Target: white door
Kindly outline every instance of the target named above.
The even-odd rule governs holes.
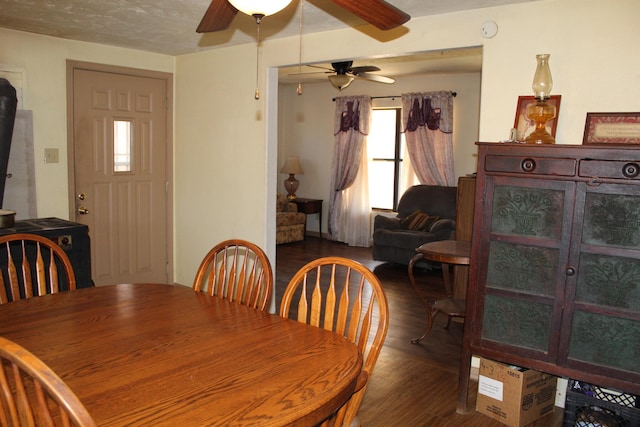
[[[167,79],[74,68],[72,72],[73,158],[74,181],[71,185],[74,196],[75,221],[88,225],[91,241],[92,276],[96,285],[139,282],[168,282],[170,269],[170,212],[167,122]]]

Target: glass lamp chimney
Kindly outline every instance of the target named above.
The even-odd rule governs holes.
[[[549,67],[549,54],[536,54],[537,66],[532,85],[534,96],[537,100],[542,101],[549,99],[553,83],[551,73]]]

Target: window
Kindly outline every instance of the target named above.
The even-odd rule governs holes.
[[[114,120],[114,172],[127,172],[131,171],[131,122],[124,120]]]
[[[367,143],[367,151],[369,159],[369,197],[372,208],[395,210],[401,195],[400,191],[402,171],[403,154],[405,150],[405,144],[404,135],[401,131],[401,108],[392,108],[390,109],[373,109],[372,114],[372,121]]]

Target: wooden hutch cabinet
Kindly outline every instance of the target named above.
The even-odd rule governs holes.
[[[465,330],[460,371],[458,412],[466,413],[471,354],[640,395],[640,149],[632,146],[542,145],[478,143],[478,166],[475,209]]]

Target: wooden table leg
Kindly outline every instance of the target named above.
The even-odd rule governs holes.
[[[433,324],[433,308],[422,294],[417,286],[415,282],[415,278],[413,272],[413,268],[415,263],[420,260],[424,258],[422,254],[418,252],[410,261],[408,267],[408,273],[410,282],[415,291],[423,305],[425,309],[427,316],[427,324],[426,328],[424,332],[420,337],[412,339],[410,343],[416,344],[426,337],[432,328]]]
[[[453,296],[453,286],[451,272],[453,266],[449,264],[443,263],[441,263],[443,274],[445,290],[448,298],[452,298]]]
[[[468,407],[468,397],[471,367],[471,362],[472,356],[469,350],[469,347],[464,340],[459,370],[458,392],[458,396],[456,409],[456,413],[463,415],[467,414],[474,409]],[[465,325],[466,330],[467,325]]]

